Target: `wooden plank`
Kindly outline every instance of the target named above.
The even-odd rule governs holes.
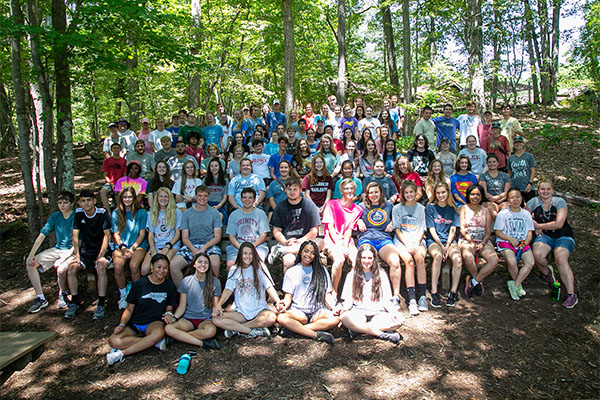
[[[0,348],[0,370],[1,370],[11,363],[27,354],[32,352],[37,348],[41,346],[56,336],[57,336],[57,332],[0,332],[0,342],[2,345]]]

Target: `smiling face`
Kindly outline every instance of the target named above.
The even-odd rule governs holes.
[[[253,261],[253,253],[251,248],[249,247],[244,247],[242,250],[242,261],[245,267],[246,267],[251,265]]]
[[[547,200],[552,198],[553,194],[553,190],[552,185],[548,182],[541,182],[538,187],[540,199],[541,197],[543,200]]]
[[[126,192],[122,192],[121,199],[122,202],[126,209],[132,208],[130,207],[132,206],[134,199],[134,197],[130,191],[124,191]]]
[[[331,149],[331,142],[329,138],[327,137],[323,137],[321,141],[321,147],[323,150],[327,150],[327,151]]]
[[[482,199],[482,195],[479,189],[475,188],[470,192],[469,199],[471,204],[477,204],[481,203]],[[520,205],[520,200],[519,203]]]
[[[289,185],[291,186],[286,186],[285,191],[286,194],[288,198],[291,202],[295,202],[296,201],[300,198],[301,192],[301,187],[298,185]]]
[[[157,202],[160,208],[164,210],[167,206],[169,204],[170,198],[168,194],[164,191],[163,190],[159,190],[157,194]]]
[[[394,142],[389,141],[385,143],[385,150],[387,153],[391,153],[391,154],[395,152],[396,151],[396,147]]]
[[[416,194],[415,189],[411,186],[407,186],[409,187],[404,188],[403,193],[403,197],[406,202],[413,202],[415,199]]]
[[[397,161],[399,171],[403,174],[409,173],[408,172],[408,164],[406,160],[402,159],[398,159],[398,163]]]
[[[313,246],[309,244],[309,245],[304,246],[301,252],[301,264],[304,266],[311,266],[315,256]]]
[[[353,141],[349,141],[346,145],[346,149],[349,153],[353,154],[356,149],[356,143]]]
[[[383,161],[379,160],[375,162],[373,166],[373,173],[375,177],[380,177],[384,176],[385,172],[385,165]]]
[[[460,163],[459,161],[459,166],[461,171],[468,171],[469,165],[469,160],[466,158],[461,158]]]
[[[373,265],[375,258],[375,256],[372,251],[368,250],[361,252],[360,260],[361,266],[364,272],[369,272],[371,269]]]
[[[288,176],[289,174],[290,169],[289,164],[281,162],[279,166],[280,177],[283,178]]]
[[[159,162],[156,166],[156,171],[159,176],[164,176],[167,172],[167,167],[165,163],[163,162]]]
[[[435,191],[435,198],[437,199],[438,203],[444,203],[447,201],[448,197],[448,190],[443,186],[439,186]]]
[[[308,145],[306,140],[302,139],[299,143],[299,147],[302,152],[307,152],[308,150]]]
[[[375,145],[373,141],[368,141],[366,144],[366,149],[368,153],[373,153],[375,150]]]
[[[487,159],[488,170],[494,171],[497,170],[498,166],[498,160],[495,158],[491,157]]]
[[[355,185],[351,183],[348,183],[341,187],[341,191],[343,196],[345,200],[350,201],[352,201],[354,197],[356,189]]]
[[[342,167],[342,176],[345,178],[351,178],[353,175],[353,169],[352,165],[348,164],[344,164]]]
[[[210,162],[209,167],[210,172],[216,177],[218,175],[220,167],[220,162],[215,160]]]
[[[475,150],[477,143],[476,139],[472,136],[471,136],[467,138],[467,146],[471,151]]]
[[[251,160],[242,160],[240,164],[240,169],[241,175],[245,177],[249,176],[252,172],[252,165],[250,161]]]
[[[200,191],[195,194],[196,199],[196,202],[198,206],[204,207],[207,206],[209,193],[204,191]]]
[[[210,260],[206,257],[204,255],[200,255],[196,260],[194,267],[198,275],[202,276],[203,275],[207,272],[210,266]]]
[[[314,167],[316,170],[317,171],[322,171],[325,165],[322,158],[318,157],[316,157],[314,163]]]
[[[371,108],[370,106],[366,108],[365,113],[366,117],[369,119],[371,119],[373,115],[373,111],[372,106]]]
[[[381,198],[381,191],[379,187],[380,186],[372,186],[369,190],[367,194],[368,198],[372,205],[373,204],[379,204],[379,202]]]
[[[152,266],[152,274],[154,278],[154,279],[160,282],[164,280],[167,276],[169,272],[169,264],[166,260],[162,259],[160,259],[155,262]]]
[[[440,174],[442,172],[443,168],[442,163],[438,161],[439,162],[433,162],[432,167],[432,172],[436,175]]]
[[[450,118],[453,108],[449,106],[445,106],[443,110],[444,115],[446,118]]]
[[[132,164],[130,168],[130,171],[128,175],[130,178],[135,179],[139,177],[141,170],[140,166],[137,164]]]
[[[311,115],[313,111],[312,106],[310,103],[307,103],[305,108],[305,112],[307,115]]]
[[[187,177],[192,178],[195,176],[195,167],[193,163],[191,162],[185,164],[184,170]]]
[[[255,200],[255,195],[249,192],[245,192],[247,193],[243,193],[241,197],[241,200],[243,207],[247,209],[252,208],[253,204]]]
[[[522,197],[520,192],[517,190],[512,190],[508,195],[508,200],[510,207],[515,209],[520,207],[522,201]]]

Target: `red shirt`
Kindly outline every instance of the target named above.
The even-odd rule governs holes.
[[[205,157],[205,154],[203,149],[202,148],[198,146],[195,148],[193,148],[188,145],[187,147],[186,145],[186,150],[185,154],[189,155],[195,158],[198,163],[199,166],[201,162]]]
[[[317,207],[322,207],[325,202],[327,195],[328,190],[333,190],[333,184],[331,176],[319,176],[316,183],[312,184],[310,182],[310,173],[304,177],[302,184],[302,190],[310,190],[310,197]]]
[[[398,193],[401,193],[401,189],[402,185],[405,180],[409,180],[414,181],[417,186],[417,187],[422,186],[423,186],[423,183],[418,173],[414,172],[410,172],[412,173],[404,174],[402,175],[400,180],[399,183],[395,177],[394,177],[393,181],[396,186]]]
[[[122,158],[117,159],[113,157],[109,157],[104,160],[102,166],[102,173],[106,172],[108,177],[113,185],[117,182],[117,180],[124,176],[126,171],[126,160]]]
[[[510,146],[508,140],[505,136],[500,135],[498,138],[494,138],[491,136],[488,137],[480,143],[480,147],[487,153],[494,153],[498,158],[498,168],[501,169],[505,168],[507,164],[507,160],[510,154]]]

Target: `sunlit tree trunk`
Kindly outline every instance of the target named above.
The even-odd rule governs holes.
[[[498,1],[494,1],[493,8],[494,21],[493,24],[492,44],[493,52],[493,59],[491,68],[492,74],[492,79],[490,93],[491,108],[492,110],[496,108],[498,93],[498,75],[500,64],[501,45],[502,35],[502,19],[499,7]]]
[[[483,70],[483,52],[482,29],[482,23],[481,0],[468,0],[467,5],[468,12],[467,29],[468,34],[467,38],[468,44],[470,81],[471,85],[470,89],[471,95],[477,103],[477,112],[481,115],[485,107],[484,81]]]
[[[534,27],[532,13],[529,0],[522,0],[525,8],[526,29],[526,36],[528,40],[528,48],[533,90],[533,104],[540,104],[540,93],[539,76],[538,72],[542,70],[538,68],[539,64],[540,53],[537,36]]]
[[[345,0],[338,0],[337,15],[338,19],[337,34],[338,56],[337,92],[338,104],[345,104],[346,78],[346,46],[345,42],[346,28]]]
[[[287,114],[294,106],[294,93],[295,71],[295,51],[292,14],[292,0],[282,0],[282,10],[284,34],[284,57],[285,61],[284,82],[284,109]]]
[[[410,15],[409,0],[403,0],[402,7],[403,33],[403,86],[404,102],[409,105],[412,101],[411,64],[411,48]],[[412,122],[408,110],[406,111],[403,132],[407,134],[412,131]]]
[[[383,20],[383,29],[384,37],[387,59],[387,63],[389,72],[390,84],[395,87],[399,87],[399,81],[397,68],[394,42],[392,21],[391,17],[391,13],[389,3],[383,7],[381,9]]]
[[[198,55],[201,45],[201,5],[200,0],[191,0],[191,12],[192,24],[194,28],[194,42],[191,49],[193,55]],[[191,71],[189,83],[188,98],[188,106],[190,110],[197,111],[201,103],[200,97],[201,85],[201,77],[199,72],[195,69]]]

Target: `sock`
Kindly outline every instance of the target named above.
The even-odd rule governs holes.
[[[471,279],[471,283],[474,285],[472,286],[476,286],[480,283],[477,281],[472,277]]]
[[[80,303],[80,299],[78,294],[73,294],[72,296],[71,303],[73,304],[75,304],[79,305]]]
[[[409,301],[412,300],[416,300],[415,291],[415,287],[407,287],[407,291],[409,299]]]
[[[37,298],[39,298],[43,301],[47,300],[46,299],[44,294],[43,293],[39,295],[37,295]]]
[[[122,289],[119,289],[120,296],[123,298],[126,297],[127,293],[127,291],[126,287]]]
[[[417,284],[417,292],[419,297],[427,295],[426,294],[427,284]]]
[[[98,306],[100,306],[104,307],[105,305],[105,296],[99,296],[98,299]]]

